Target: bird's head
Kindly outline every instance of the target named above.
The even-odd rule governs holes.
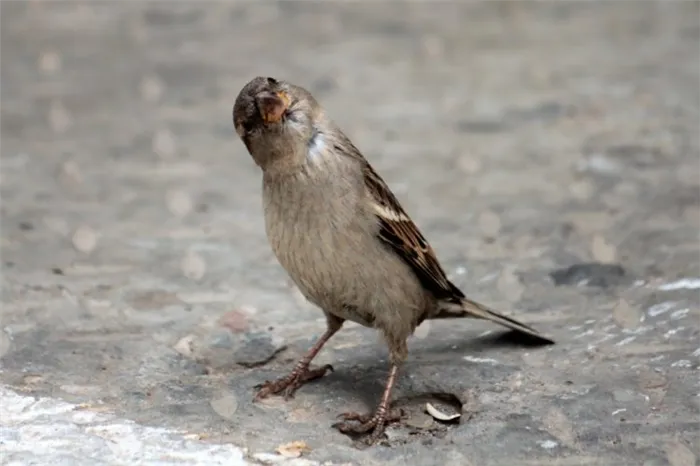
[[[270,77],[256,77],[244,86],[237,97],[233,109],[233,122],[236,131],[254,160],[263,170],[280,163],[287,165],[301,164],[306,156],[308,146],[316,131],[316,126],[323,117],[323,112],[309,92],[302,88]]]

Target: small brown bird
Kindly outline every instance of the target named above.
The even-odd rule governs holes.
[[[327,330],[286,377],[263,384],[255,400],[283,392],[287,399],[304,383],[323,376],[332,367],[310,368],[310,363],[327,341],[349,320],[381,331],[389,350],[391,367],[381,401],[373,414],[344,413],[344,421],[335,425],[342,432],[349,434],[371,433],[366,440],[371,444],[381,437],[387,423],[396,419],[389,411],[392,389],[400,367],[407,357],[407,339],[424,320],[467,317],[490,320],[548,344],[554,342],[532,328],[469,299],[448,279],[429,244],[384,182],[350,140],[333,122],[308,91],[295,85],[268,77],[256,77],[244,86],[237,98],[232,112],[235,129],[255,162],[263,170],[263,196],[266,233],[276,257],[306,298],[322,309],[327,319]]]

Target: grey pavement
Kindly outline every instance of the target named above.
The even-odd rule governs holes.
[[[687,1],[370,3],[354,2],[0,2],[2,312],[0,326],[0,463],[5,464],[219,464],[270,463],[379,465],[696,465],[700,456],[700,3]],[[270,75],[308,87],[382,174],[433,245],[453,280],[472,297],[509,312],[556,338],[557,346],[525,348],[486,322],[458,321],[424,323],[410,342],[410,357],[396,390],[395,405],[406,413],[381,446],[364,450],[330,427],[339,412],[375,408],[388,368],[385,348],[374,331],[350,324],[329,343],[316,362],[334,364],[334,373],[301,389],[289,403],[275,398],[253,405],[254,385],[285,373],[324,328],[323,316],[295,291],[266,244],[260,209],[260,175],[231,127],[231,107],[238,90],[255,75]],[[423,411],[427,401],[462,414],[458,423],[438,422]],[[288,442],[303,442],[305,449],[275,451]]]

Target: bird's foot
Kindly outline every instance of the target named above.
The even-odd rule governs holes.
[[[307,366],[297,366],[288,376],[272,381],[268,381],[255,387],[259,389],[254,400],[258,401],[271,395],[276,394],[283,394],[285,401],[293,397],[296,390],[306,383],[324,376],[329,371],[333,371],[333,367],[328,364],[319,368],[311,369]]]
[[[332,426],[337,429],[342,433],[352,436],[358,436],[368,434],[364,438],[364,443],[368,446],[372,445],[378,441],[383,435],[387,425],[400,420],[403,414],[401,410],[393,413],[383,406],[380,406],[374,414],[361,414],[354,412],[341,413],[338,417],[342,418],[345,422],[338,422]]]

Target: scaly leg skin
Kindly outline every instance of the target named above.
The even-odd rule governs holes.
[[[389,423],[398,421],[402,414],[395,414],[390,412],[390,408],[391,392],[398,373],[399,365],[394,363],[391,368],[383,394],[381,401],[374,414],[368,414],[362,415],[354,412],[344,413],[339,416],[346,421],[332,425],[342,433],[350,435],[360,435],[373,431],[365,440],[366,445],[372,445],[378,441],[383,435],[386,427]]]
[[[310,369],[310,363],[329,339],[342,327],[343,320],[327,314],[328,322],[328,327],[326,331],[311,348],[304,357],[300,359],[290,374],[285,377],[272,381],[268,381],[255,387],[259,389],[253,401],[258,401],[273,394],[282,393],[286,401],[293,397],[296,390],[306,383],[324,376],[326,372],[334,368],[330,365],[324,365],[323,367],[315,369]]]

